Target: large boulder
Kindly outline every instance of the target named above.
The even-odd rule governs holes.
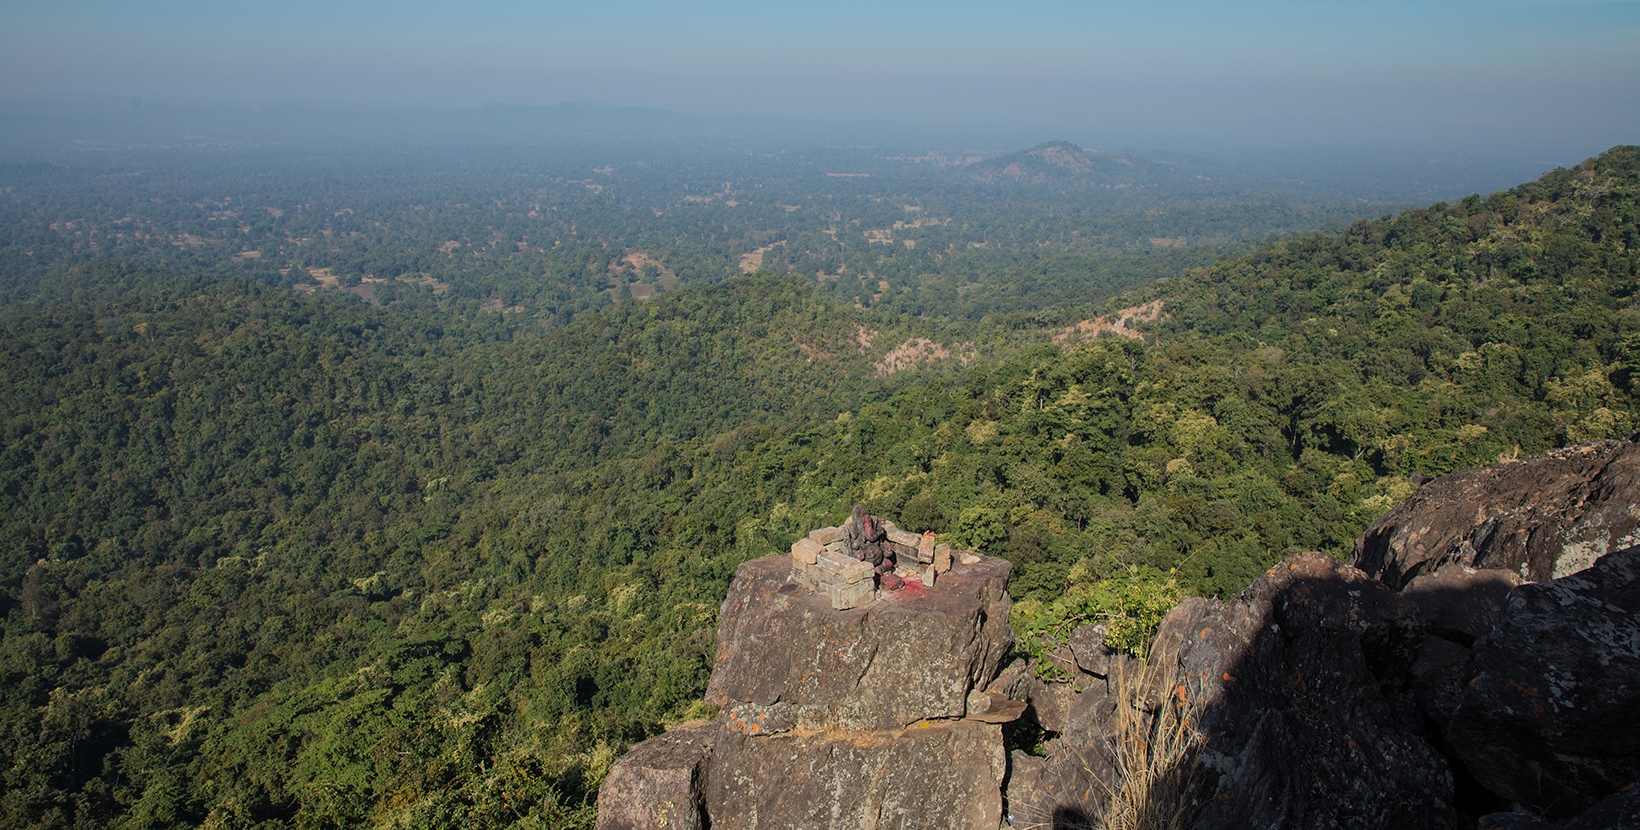
[[[905,730],[794,732],[771,736],[752,736],[728,732],[713,750],[707,800],[712,830],[753,830],[757,828],[851,828],[859,830],[887,830],[891,828],[997,828],[1002,822],[1002,792],[1007,762],[1000,726],[969,720],[926,722]]]
[[[1415,604],[1418,617],[1428,628],[1411,670],[1414,696],[1425,715],[1439,728],[1450,722],[1459,697],[1471,676],[1470,649],[1479,638],[1489,633],[1503,612],[1509,591],[1522,583],[1518,575],[1509,571],[1472,568],[1453,561],[1435,571],[1416,576],[1400,594]]]
[[[709,758],[718,733],[717,724],[710,722],[697,722],[674,728],[661,735],[635,745],[615,764],[599,788],[596,830],[651,830],[655,828],[674,830],[700,830],[707,827],[705,797]]]
[[[1484,786],[1507,799],[1554,818],[1572,816],[1640,779],[1640,637],[1640,547],[1602,556],[1593,567],[1560,579],[1514,588],[1498,626],[1474,644],[1470,680],[1459,697],[1447,734],[1448,743]]]
[[[1516,573],[1504,570],[1478,569],[1456,563],[1450,563],[1435,571],[1423,573],[1413,579],[1399,593],[1414,603],[1419,619],[1427,623],[1431,633],[1466,647],[1472,646],[1477,639],[1491,632],[1504,610],[1509,592],[1524,582]]]
[[[1043,759],[1020,759],[1016,750],[1014,770],[1026,779],[1017,786],[1011,781],[1008,789],[1010,825],[1015,828],[1053,828],[1057,830],[1080,830],[1099,826],[1099,819],[1105,815],[1118,782],[1119,775],[1110,744],[1102,740],[1086,744],[1062,744]]]
[[[1106,733],[1107,724],[1117,705],[1106,680],[1084,675],[1066,683],[1029,677],[1022,686],[1023,695],[1037,724],[1053,738],[1071,744],[1088,744]]]
[[[1005,588],[1012,569],[1007,561],[983,556],[972,564],[957,564],[930,589],[911,581],[902,591],[886,592],[869,605],[837,612],[825,597],[788,580],[791,558],[781,555],[744,562],[738,569],[719,617],[718,653],[707,691],[707,701],[726,708],[744,704],[790,707],[775,720],[789,720],[790,727],[895,730],[926,719],[963,718],[970,690],[984,688],[998,673],[1013,647],[1008,618],[1012,603]]]
[[[1416,658],[1422,628],[1413,605],[1358,570],[1319,553],[1290,556],[1260,577],[1232,603],[1199,599],[1183,601],[1165,620],[1153,646],[1152,662],[1175,672],[1166,687],[1152,693],[1157,702],[1183,699],[1196,706],[1214,791],[1195,826],[1200,830],[1254,827],[1445,828],[1454,826],[1453,781],[1447,763],[1417,732],[1410,712],[1395,693]]]
[[[780,828],[997,828],[1003,821],[1003,787],[1009,769],[1002,724],[1019,717],[1026,704],[1008,698],[1019,685],[1024,665],[999,678],[1012,647],[1006,584],[1012,568],[1006,561],[977,556],[953,566],[932,589],[914,581],[861,607],[837,611],[830,599],[790,580],[792,557],[781,555],[746,562],[739,567],[720,614],[719,649],[706,698],[721,707],[717,720],[695,732],[675,730],[633,747],[616,765],[600,793],[598,827],[608,830],[645,827]]]
[[[1512,462],[1457,472],[1429,482],[1367,530],[1357,541],[1353,564],[1399,591],[1420,574],[1433,572],[1452,562],[1474,568],[1509,570],[1527,581],[1540,581],[1575,573],[1609,552],[1640,543],[1640,512],[1632,508],[1640,502],[1640,448],[1630,439],[1589,443],[1547,452]]]

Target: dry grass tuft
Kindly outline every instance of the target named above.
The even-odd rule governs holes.
[[[1205,778],[1200,758],[1203,740],[1195,725],[1196,709],[1191,691],[1173,662],[1147,661],[1136,666],[1131,662],[1112,677],[1112,689],[1119,703],[1111,724],[1117,783],[1107,786],[1109,803],[1098,825],[1106,830],[1175,830],[1191,826],[1200,811]]]

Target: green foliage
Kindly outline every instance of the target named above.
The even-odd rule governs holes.
[[[1343,555],[1362,528],[1412,492],[1408,473],[1439,474],[1573,441],[1622,435],[1635,424],[1638,150],[1621,149],[1517,189],[1259,248],[1113,300],[1103,312],[1162,299],[1162,319],[1134,325],[1145,337],[1052,341],[1062,316],[1002,315],[955,327],[869,309],[805,277],[753,275],[550,318],[481,311],[478,292],[458,287],[379,305],[124,262],[97,262],[27,284],[14,270],[5,288],[29,299],[0,311],[0,752],[0,824],[20,826],[588,826],[598,783],[620,747],[695,714],[715,651],[716,610],[735,568],[865,504],[909,529],[1012,560],[1021,647],[1041,658],[1082,622],[1107,622],[1111,643],[1138,652],[1178,594],[1231,595],[1281,555],[1312,549]],[[890,373],[885,355],[924,338],[953,354]],[[608,255],[567,244],[551,256],[588,258],[565,284],[607,279]],[[1033,304],[1075,279],[1078,260],[1066,259],[1020,295]],[[982,261],[918,259],[931,284]],[[861,198],[888,227],[907,210]],[[315,215],[317,239],[351,220]]]
[[[1093,582],[1076,582],[1067,587],[1062,595],[1048,602],[1027,600],[1014,605],[1010,621],[1014,630],[1016,651],[1029,660],[1036,675],[1045,679],[1062,679],[1070,676],[1054,659],[1055,653],[1068,643],[1072,631],[1084,625],[1103,625],[1106,646],[1144,658],[1148,656],[1149,646],[1163,618],[1180,600],[1182,592],[1176,577],[1133,565],[1113,576]]]

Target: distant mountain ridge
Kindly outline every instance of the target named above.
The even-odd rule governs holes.
[[[985,183],[1055,185],[1081,187],[1148,187],[1182,182],[1187,177],[1171,165],[1135,155],[1101,153],[1087,150],[1067,141],[1051,141],[1026,150],[977,162],[968,168],[973,178]]]

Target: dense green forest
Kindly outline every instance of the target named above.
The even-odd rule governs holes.
[[[698,702],[712,659],[717,607],[736,565],[845,517],[852,503],[1015,562],[1014,595],[1026,612],[1111,577],[1167,573],[1188,592],[1222,596],[1289,551],[1343,551],[1364,526],[1414,489],[1409,480],[1633,429],[1640,350],[1640,148],[1624,147],[1517,188],[1266,244],[1193,268],[1201,249],[1041,243],[1052,222],[1095,228],[1095,208],[1016,221],[1039,229],[991,250],[960,234],[925,244],[839,243],[839,264],[880,274],[917,253],[918,295],[1014,273],[923,309],[840,290],[796,264],[736,277],[742,256],[774,242],[734,223],[721,185],[708,202],[632,202],[656,220],[698,205],[729,237],[638,246],[617,186],[560,185],[557,219],[482,243],[404,265],[398,295],[300,291],[271,264],[226,253],[242,240],[370,238],[321,248],[301,267],[363,276],[340,257],[443,245],[448,225],[408,223],[406,204],[432,209],[438,194],[380,196],[363,187],[205,208],[151,193],[179,185],[157,176],[65,226],[73,205],[42,206],[67,170],[30,168],[5,194],[7,304],[0,311],[0,687],[0,825],[22,827],[589,827],[597,783],[626,743],[708,710]],[[1142,338],[1076,336],[1065,323],[1158,301],[1158,319],[1130,324]],[[678,285],[639,302],[608,286],[611,262],[673,270]],[[561,279],[606,301],[503,299],[513,314],[484,311],[499,291]],[[124,245],[113,221],[144,202],[176,211]],[[533,180],[475,222],[467,240],[490,240]],[[851,222],[802,206],[765,216],[813,223],[816,239]],[[888,199],[858,227],[887,230],[913,212]],[[560,276],[558,256],[588,256],[584,285]],[[838,217],[879,203],[837,185]],[[596,227],[611,244],[575,246],[561,236]],[[922,215],[958,215],[961,193],[940,208],[928,192]],[[186,226],[202,211],[232,211],[219,225]],[[1018,300],[963,307],[975,290]],[[66,201],[97,192],[83,183],[61,189]],[[1099,285],[1101,257],[1123,276]],[[177,232],[215,242],[176,246]]]

